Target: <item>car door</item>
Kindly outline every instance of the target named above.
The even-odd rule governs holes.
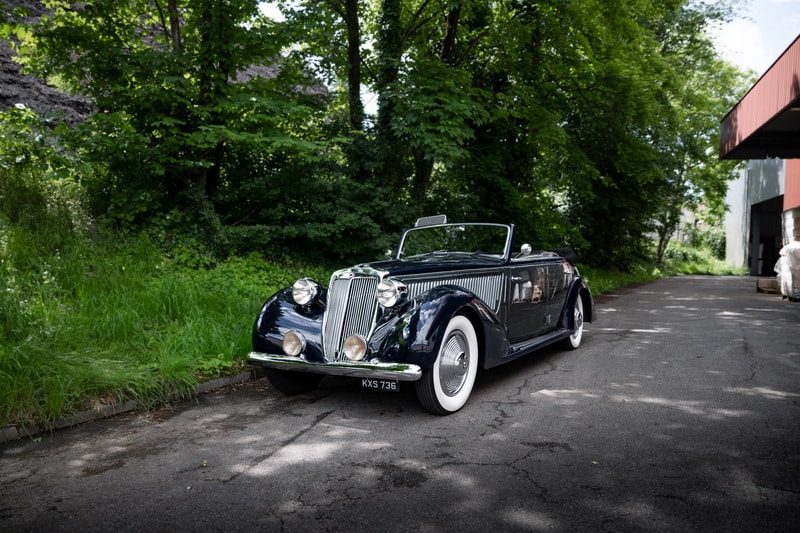
[[[507,325],[510,342],[515,343],[540,335],[546,332],[549,326],[548,321],[547,288],[548,268],[547,262],[528,260],[513,263],[509,268],[508,299],[508,314]]]
[[[573,271],[569,264],[561,258],[556,262],[548,265],[548,305],[552,328],[556,328],[561,313],[566,303],[568,294],[573,278]]]
[[[507,324],[510,342],[514,343],[526,340],[553,330],[557,327],[560,314],[565,304],[571,279],[571,270],[565,267],[566,263],[560,259],[532,260],[515,263],[509,268],[509,276],[508,317]]]

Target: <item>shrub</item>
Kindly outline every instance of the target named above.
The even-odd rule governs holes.
[[[31,227],[49,227],[87,230],[91,224],[85,208],[85,197],[83,189],[78,183],[81,179],[80,171],[86,171],[87,167],[83,166],[59,144],[58,133],[60,129],[54,118],[42,118],[19,103],[16,107],[0,112],[0,216],[13,223],[21,223]]]

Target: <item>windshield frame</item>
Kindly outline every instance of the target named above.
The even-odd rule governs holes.
[[[490,257],[504,261],[508,261],[510,256],[514,233],[514,224],[508,224],[490,223],[476,222],[470,222],[466,223],[450,223],[429,225],[411,228],[405,230],[401,238],[395,258],[399,260],[406,260],[417,257],[429,256],[438,252],[445,254],[481,255],[486,257]],[[467,227],[476,227],[481,226],[485,227],[504,228],[506,231],[506,236],[502,256],[498,256],[497,254],[483,253],[471,251],[447,251],[446,249],[436,250],[431,250],[427,252],[404,257],[405,255],[405,249],[409,236],[417,232],[452,227],[452,228]]]

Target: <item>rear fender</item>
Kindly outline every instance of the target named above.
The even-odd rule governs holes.
[[[596,310],[591,293],[585,281],[581,278],[576,278],[573,282],[563,310],[560,319],[563,328],[570,331],[574,330],[574,314],[572,311],[578,298],[582,298],[583,308],[584,322],[592,322],[596,321]]]

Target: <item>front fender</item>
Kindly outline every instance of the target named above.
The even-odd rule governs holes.
[[[324,311],[326,306],[327,292],[323,291],[318,300],[308,306],[300,306],[293,301],[291,286],[278,292],[265,302],[260,311],[253,326],[252,339],[253,350],[257,352],[276,354],[284,354],[282,346],[284,335],[292,329],[301,332],[305,338],[307,343],[305,354],[309,361],[324,362],[324,356],[321,340],[322,324]]]
[[[460,313],[468,317],[475,328],[481,348],[481,362],[489,351],[505,354],[508,350],[508,341],[503,326],[490,308],[474,294],[460,287],[449,285],[442,285],[420,295],[411,302],[407,308],[391,317],[377,327],[370,340],[370,350],[381,360],[400,361],[418,365],[423,369],[430,368],[436,359],[447,325],[452,317]]]

